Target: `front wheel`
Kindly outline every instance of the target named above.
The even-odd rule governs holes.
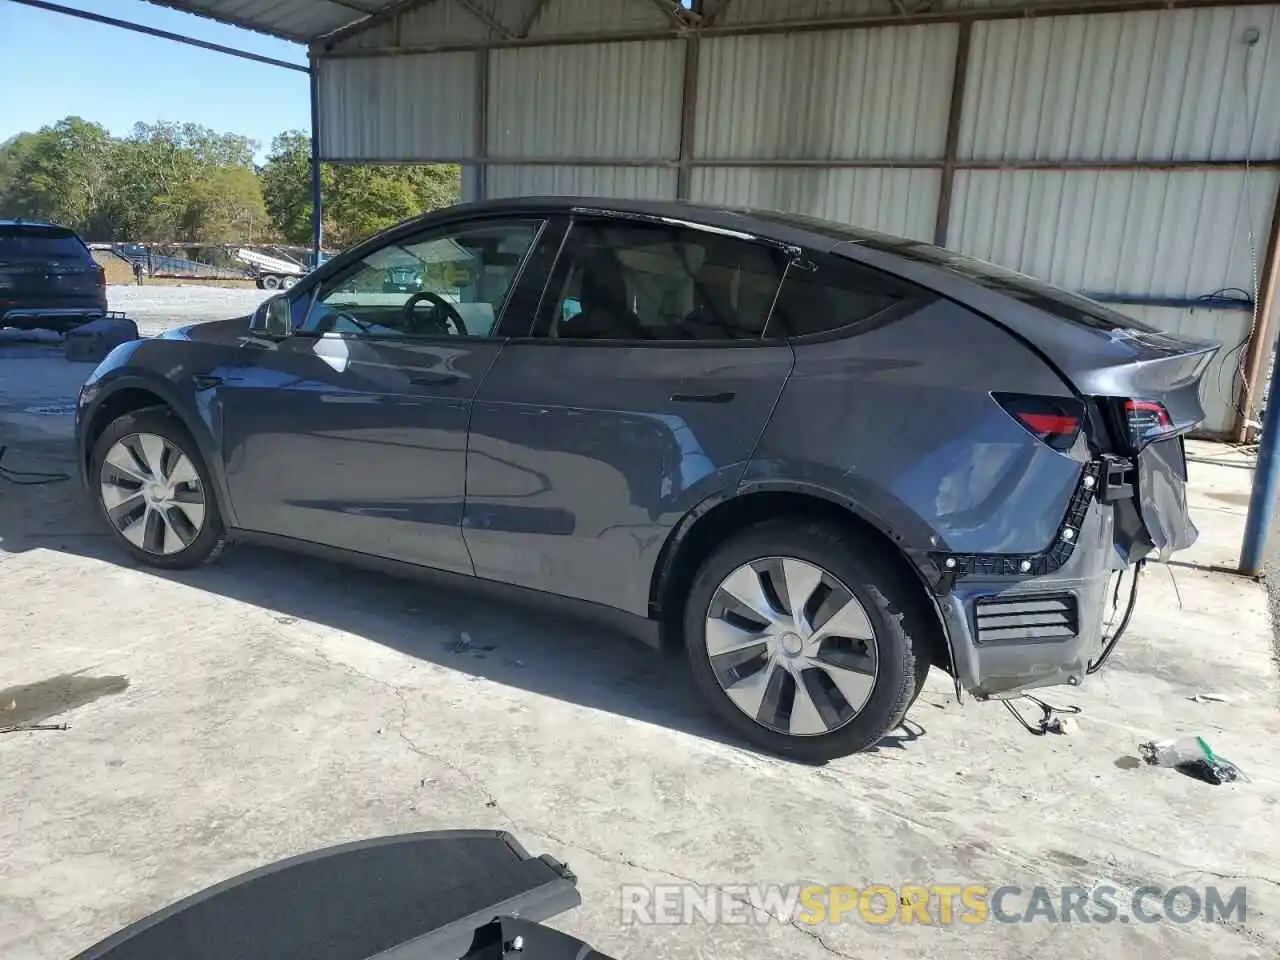
[[[212,561],[224,550],[226,535],[208,472],[192,437],[178,419],[163,408],[152,408],[121,416],[109,425],[93,446],[91,475],[98,507],[115,541],[138,562],[161,568],[182,569]]]
[[[265,275],[261,277],[261,284],[262,288],[270,290],[275,290],[279,288],[281,282],[279,277],[274,275]]]
[[[873,546],[856,535],[827,525],[777,521],[752,528],[726,542],[704,563],[687,596],[684,625],[687,651],[695,680],[717,714],[748,741],[766,751],[818,764],[871,747],[901,722],[929,668],[903,627],[904,612],[912,599],[896,573]]]

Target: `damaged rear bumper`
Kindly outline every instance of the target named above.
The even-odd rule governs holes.
[[[958,685],[978,698],[1011,696],[1040,686],[1081,683],[1105,648],[1104,619],[1113,604],[1114,575],[1130,567],[1136,559],[1131,531],[1116,523],[1135,511],[1136,499],[1133,488],[1117,489],[1107,460],[1093,461],[1082,473],[1080,483],[1054,543],[1041,554],[1026,556],[967,556],[936,554],[931,558],[938,577],[934,591],[949,641],[954,672]],[[1187,535],[1194,541],[1194,527],[1186,520]],[[1185,508],[1176,514],[1185,518]]]
[[[1109,606],[1112,575],[1124,566],[1114,545],[1113,508],[1095,501],[1089,503],[1078,531],[1079,541],[1064,564],[1052,573],[1019,577],[974,575],[957,580],[939,603],[950,640],[956,676],[962,687],[979,698],[1015,694],[1032,688],[1082,682],[1090,663],[1098,658],[1104,645],[1103,620]]]

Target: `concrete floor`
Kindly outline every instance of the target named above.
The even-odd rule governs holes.
[[[698,704],[678,665],[598,630],[265,550],[236,549],[214,567],[171,576],[129,567],[104,539],[75,483],[0,487],[0,689],[44,681],[36,714],[70,729],[0,737],[0,957],[64,959],[130,921],[218,880],[286,855],[365,836],[450,827],[509,828],[531,851],[563,858],[579,876],[584,905],[553,923],[619,958],[864,957],[1124,958],[1275,958],[1280,950],[1280,827],[1275,719],[1279,698],[1264,588],[1209,569],[1235,562],[1250,471],[1196,462],[1191,498],[1202,539],[1195,549],[1147,571],[1135,620],[1112,665],[1082,688],[1048,691],[1049,700],[1083,707],[1076,735],[1032,738],[997,705],[959,704],[937,671],[902,729],[873,752],[814,769],[759,755],[729,740]],[[1245,924],[985,924],[979,927],[735,925],[621,926],[620,885],[677,883],[981,884],[1248,887]],[[0,438],[10,470],[71,470],[66,407],[86,372],[34,347],[0,352]],[[1253,782],[1217,787],[1135,761],[1140,741],[1198,733],[1247,771]],[[1230,703],[1190,701],[1204,691],[1228,695]],[[452,652],[462,630],[473,639],[470,653]],[[1193,454],[1220,460],[1220,448],[1195,444]]]

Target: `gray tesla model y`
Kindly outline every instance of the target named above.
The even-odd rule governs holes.
[[[902,719],[932,665],[978,698],[1006,697],[1042,685],[1081,682],[1112,649],[1103,627],[1116,573],[1190,544],[1197,534],[1186,511],[1183,435],[1202,419],[1198,382],[1219,345],[1162,334],[1094,302],[933,246],[792,215],[671,203],[543,197],[456,206],[392,228],[336,258],[247,318],[200,324],[118,347],[91,376],[80,397],[77,424],[85,484],[119,545],[139,562],[187,568],[215,557],[228,540],[254,540],[432,575],[599,615],[661,647],[682,650],[710,707],[751,743],[816,762],[869,747]]]

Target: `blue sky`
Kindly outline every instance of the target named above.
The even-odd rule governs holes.
[[[4,40],[0,61],[0,142],[23,130],[34,130],[72,114],[101,123],[116,135],[127,134],[136,121],[168,120],[199,123],[217,130],[241,133],[260,142],[260,160],[274,135],[289,128],[309,130],[308,78],[303,74],[0,0],[0,37]],[[58,0],[64,4],[299,63],[306,63],[305,47],[135,0]]]

